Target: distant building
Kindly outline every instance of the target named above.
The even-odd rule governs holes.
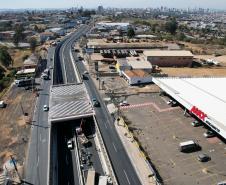
[[[100,22],[96,24],[96,27],[99,29],[104,29],[102,28],[107,29],[118,29],[126,31],[130,26],[130,23],[114,22]]]
[[[190,67],[192,64],[194,55],[189,51],[179,50],[152,50],[146,51],[148,50],[144,51],[144,55],[145,55],[147,60],[153,65],[156,65],[160,67]]]
[[[50,32],[43,32],[42,34],[41,32],[39,36],[40,42],[44,42],[50,39],[53,39],[54,37],[54,33]]]
[[[97,10],[97,14],[103,14],[104,13],[104,9],[103,6],[98,6]]]
[[[0,40],[12,40],[15,34],[15,31],[3,31],[5,32],[0,32]]]
[[[150,74],[149,74],[143,70],[126,70],[122,72],[123,77],[124,77],[129,84],[130,85],[136,85],[150,83],[152,82],[152,78]]]
[[[66,30],[63,28],[52,28],[47,30],[47,31],[54,33],[60,36],[64,36],[66,34]]]

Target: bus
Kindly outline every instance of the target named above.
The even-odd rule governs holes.
[[[89,170],[88,173],[86,183],[86,185],[95,185],[95,174],[96,174],[94,170]]]

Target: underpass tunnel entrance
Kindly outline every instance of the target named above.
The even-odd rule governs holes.
[[[104,175],[95,141],[95,137],[96,133],[95,125],[92,115],[91,117],[81,118],[75,120],[60,122],[52,123],[51,144],[51,148],[50,152],[51,158],[51,172],[50,176],[53,177],[51,184],[80,184],[81,177],[80,176],[79,169],[81,169],[82,176],[84,177],[83,181],[85,182],[87,174],[89,169],[94,169],[98,175]]]

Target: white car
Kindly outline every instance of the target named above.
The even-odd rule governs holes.
[[[46,105],[43,106],[43,111],[48,111],[49,109],[50,108]]]
[[[130,104],[126,101],[121,102],[119,105],[122,106],[128,106]]]
[[[168,106],[169,105],[173,103],[173,100],[168,100],[170,101],[167,101]]]
[[[68,150],[69,149],[73,149],[73,141],[71,140],[70,139],[67,143]]]
[[[84,74],[89,74],[88,71],[84,71],[83,75]]]

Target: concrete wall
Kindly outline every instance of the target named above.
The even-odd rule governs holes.
[[[147,56],[147,60],[153,65],[158,65],[160,67],[175,67],[173,66],[180,67],[191,67],[193,61],[193,57],[181,56],[180,57],[172,56],[168,57],[170,56],[153,57]]]
[[[152,78],[151,76],[143,77],[137,77],[139,76],[135,77],[136,76],[132,77],[128,77],[124,72],[122,72],[123,76],[129,84],[130,85],[136,85],[150,83],[152,82]]]

